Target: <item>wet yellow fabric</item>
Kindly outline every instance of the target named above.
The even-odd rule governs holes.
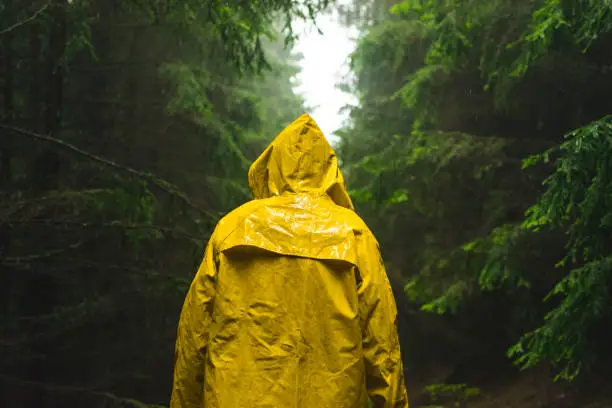
[[[356,213],[346,191],[335,153],[310,115],[303,115],[281,132],[249,169],[249,185],[255,199],[230,213],[219,222],[207,246],[203,261],[188,291],[179,322],[171,408],[366,408],[369,396],[375,407],[408,407],[396,323],[396,307],[376,239]]]

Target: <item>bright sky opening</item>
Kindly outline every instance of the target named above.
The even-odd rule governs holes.
[[[295,51],[304,55],[301,64],[302,72],[297,76],[298,84],[296,91],[302,95],[311,109],[309,113],[317,122],[331,144],[335,145],[340,139],[333,133],[341,127],[347,118],[347,114],[341,114],[340,110],[344,105],[357,103],[354,97],[339,90],[337,86],[349,72],[348,62],[349,57],[355,46],[356,31],[347,28],[338,23],[333,15],[324,15],[317,19],[317,25],[324,34],[319,34],[313,23],[296,22],[294,30],[301,35],[296,44]]]

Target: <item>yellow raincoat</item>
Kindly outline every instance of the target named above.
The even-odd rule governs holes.
[[[366,408],[370,397],[375,407],[408,407],[396,323],[396,306],[375,237],[354,211],[339,170],[335,153],[312,118],[305,114],[281,132],[249,169],[249,184],[255,199],[233,211],[220,221],[210,239],[201,265],[188,291],[179,322],[171,408]]]

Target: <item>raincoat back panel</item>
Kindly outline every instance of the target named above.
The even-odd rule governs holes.
[[[367,407],[358,301],[354,266],[350,262],[322,260],[276,254],[254,246],[242,245],[227,249],[219,255],[218,295],[213,308],[213,325],[207,359],[205,382],[205,399],[208,407]]]

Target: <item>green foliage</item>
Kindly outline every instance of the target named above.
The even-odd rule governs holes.
[[[579,259],[588,261],[607,254],[607,232],[612,226],[609,210],[612,188],[612,180],[611,176],[612,162],[608,155],[612,145],[612,116],[608,116],[567,134],[566,141],[556,148],[526,160],[526,166],[534,165],[538,160],[544,161],[554,154],[558,155],[555,165],[555,172],[543,181],[546,189],[536,204],[529,209],[525,223],[526,228],[535,230],[547,226],[562,226],[569,222],[570,254],[574,262]],[[599,230],[599,234],[592,233]]]
[[[442,314],[474,313],[466,318],[477,322],[488,292],[495,292],[499,299],[508,299],[498,313],[516,318],[517,322],[504,324],[518,337],[499,340],[507,344],[522,338],[508,353],[524,369],[548,360],[560,368],[559,378],[572,379],[581,368],[595,361],[601,352],[593,334],[609,321],[612,304],[607,300],[612,217],[609,154],[612,104],[603,95],[612,89],[608,69],[612,4],[608,2],[551,0],[533,1],[481,0],[459,1],[410,1],[397,2],[383,22],[365,28],[352,59],[355,82],[345,87],[359,97],[359,105],[350,108],[351,122],[342,132],[341,151],[351,193],[359,209],[378,235],[389,260],[401,268],[407,296],[425,311]]]
[[[608,116],[598,121],[571,132],[566,141],[553,151],[547,152],[527,161],[530,166],[535,160],[544,160],[551,154],[557,154],[555,172],[544,181],[546,188],[536,204],[529,209],[523,228],[536,231],[546,227],[567,227],[568,240],[567,253],[558,265],[570,263],[578,266],[558,282],[547,297],[561,301],[545,316],[545,325],[527,334],[509,351],[523,367],[531,367],[545,359],[550,359],[564,367],[558,377],[571,380],[578,374],[583,363],[588,362],[594,357],[589,351],[589,340],[586,334],[612,311],[612,306],[609,302],[612,248],[610,238],[612,231],[612,163],[609,153],[612,149],[612,117]]]
[[[432,402],[439,404],[435,405],[428,405],[422,408],[433,408],[466,407],[468,402],[474,398],[481,395],[480,389],[473,387],[469,387],[465,384],[433,384],[428,386],[424,389],[426,393],[430,395]]]
[[[301,0],[297,1],[277,0],[264,0],[253,2],[235,0],[222,2],[218,1],[204,2],[185,0],[162,3],[151,0],[127,2],[123,6],[150,22],[161,25],[169,24],[186,33],[189,39],[199,44],[194,49],[207,54],[215,50],[223,52],[224,60],[231,62],[232,67],[239,71],[256,72],[267,67],[263,43],[264,39],[272,39],[276,36],[275,27],[278,21],[282,21],[282,33],[287,44],[291,43],[297,38],[292,28],[295,18],[312,20],[329,5],[330,0]]]

